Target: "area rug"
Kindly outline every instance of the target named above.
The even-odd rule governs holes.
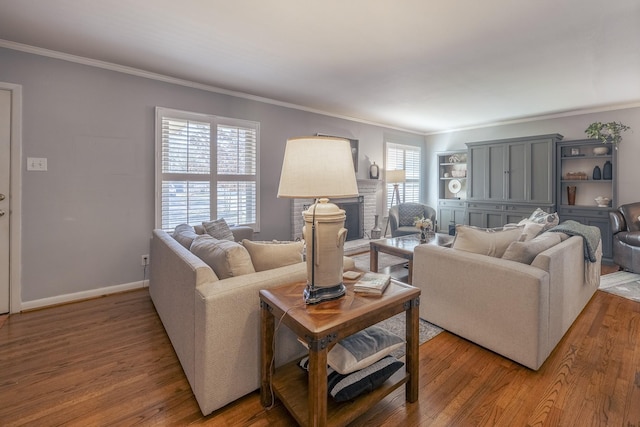
[[[638,274],[622,271],[618,271],[618,272],[607,274],[601,277],[599,289],[603,291],[627,298],[636,301],[640,302],[640,274]]]
[[[377,325],[388,331],[393,333],[403,338],[406,336],[406,315],[404,312],[378,323]],[[419,319],[419,346],[436,336],[444,330],[422,319]],[[392,353],[397,359],[405,355],[405,347],[401,347]]]

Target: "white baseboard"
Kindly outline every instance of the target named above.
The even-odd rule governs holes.
[[[67,303],[103,296],[116,293],[148,287],[148,280],[140,281],[105,287],[69,294],[62,295],[24,302],[21,303],[20,311],[32,310]]]

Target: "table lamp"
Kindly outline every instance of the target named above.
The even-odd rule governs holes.
[[[344,247],[347,231],[344,227],[345,211],[340,209],[334,204],[329,202],[329,198],[346,198],[358,196],[358,191],[350,143],[344,138],[312,136],[287,139],[278,192],[278,198],[310,198],[315,199],[313,204],[302,213],[304,220],[303,235],[306,243],[307,285],[303,293],[306,304],[315,304],[324,301],[339,298],[345,294],[346,289],[342,281]]]

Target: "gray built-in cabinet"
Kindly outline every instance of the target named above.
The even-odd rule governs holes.
[[[556,190],[555,169],[556,143],[562,139],[562,134],[545,135],[467,143],[467,155],[468,171],[466,216],[465,223],[480,227],[499,227],[507,223],[516,223],[527,217],[538,207],[551,213],[555,208],[555,196]]]
[[[557,192],[557,210],[561,221],[574,220],[584,224],[598,227],[601,232],[603,256],[604,261],[612,262],[612,234],[609,223],[609,211],[618,205],[617,196],[617,151],[609,144],[604,145],[598,139],[563,141],[556,144]],[[568,187],[575,187],[574,199],[570,205],[568,193]],[[605,197],[610,200],[600,204],[595,200],[600,197]]]
[[[439,170],[438,179],[438,198],[437,221],[437,232],[454,234],[456,224],[463,224],[465,221],[468,173],[467,168],[467,150],[457,150],[437,153],[438,165]]]

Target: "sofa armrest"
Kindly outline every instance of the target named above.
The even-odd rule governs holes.
[[[538,369],[552,349],[548,343],[549,309],[549,273],[538,268],[516,262],[433,245],[421,245],[415,248],[413,284],[421,289],[420,316],[426,320],[533,369]]]
[[[611,230],[614,235],[621,231],[626,230],[626,223],[624,218],[622,214],[618,211],[609,211],[609,218],[610,226]]]
[[[230,229],[233,235],[236,242],[242,242],[242,239],[253,240],[254,231],[251,227],[247,226],[231,226]]]

